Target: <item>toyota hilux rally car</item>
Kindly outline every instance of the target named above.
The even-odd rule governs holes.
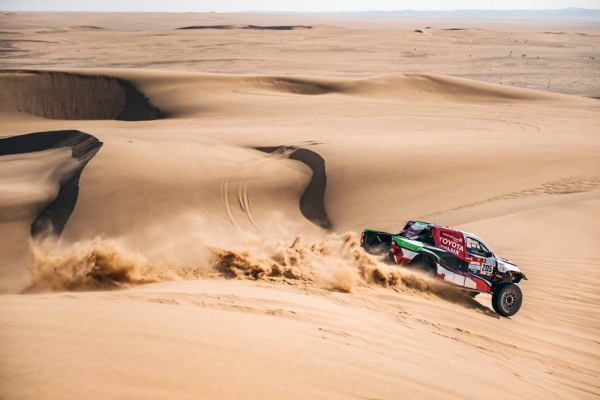
[[[522,293],[517,283],[528,279],[517,266],[505,259],[496,256],[480,238],[472,234],[448,227],[420,221],[409,221],[399,233],[390,233],[367,229],[361,234],[361,245],[368,253],[385,255],[391,262],[398,264],[416,268],[433,275],[442,280],[463,288],[474,296],[479,293],[492,293],[492,308],[501,316],[511,316],[517,313],[522,303]]]

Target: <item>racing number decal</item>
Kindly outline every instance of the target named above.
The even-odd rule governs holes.
[[[494,265],[485,263],[482,265],[481,272],[483,274],[488,275],[492,275],[493,271],[493,266]]]
[[[493,269],[494,265],[491,261],[474,258],[469,266],[469,271],[476,274],[489,275],[493,275]]]

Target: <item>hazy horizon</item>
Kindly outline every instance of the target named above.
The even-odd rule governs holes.
[[[350,0],[342,3],[335,1],[320,1],[310,0],[299,3],[291,0],[255,0],[250,7],[247,1],[236,0],[218,1],[213,0],[198,2],[186,0],[172,0],[168,2],[157,0],[131,0],[127,1],[107,0],[101,2],[96,0],[57,0],[50,2],[43,0],[0,0],[0,11],[59,11],[138,12],[256,12],[281,13],[345,13],[368,12],[413,12],[482,11],[536,11],[559,10],[573,8],[596,10],[600,9],[600,0],[537,0],[529,1],[524,5],[522,1],[514,0],[504,0],[494,2],[495,8],[489,8],[489,3],[475,0],[446,1],[438,0],[409,0],[405,1],[383,0]]]

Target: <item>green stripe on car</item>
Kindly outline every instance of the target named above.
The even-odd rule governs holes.
[[[418,241],[402,238],[397,236],[392,239],[401,247],[416,252],[421,250],[425,245],[424,243]]]

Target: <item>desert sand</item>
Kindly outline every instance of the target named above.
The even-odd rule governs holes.
[[[0,399],[212,398],[597,398],[600,394],[600,109],[598,80],[598,25],[516,24],[436,21],[388,21],[300,16],[225,15],[0,14],[2,52],[0,82]],[[519,265],[530,280],[520,283],[525,297],[520,313],[503,319],[491,310],[489,294],[470,297],[425,276],[387,265],[360,250],[358,239],[363,227],[397,231],[411,218],[455,226],[478,234],[498,253]]]

